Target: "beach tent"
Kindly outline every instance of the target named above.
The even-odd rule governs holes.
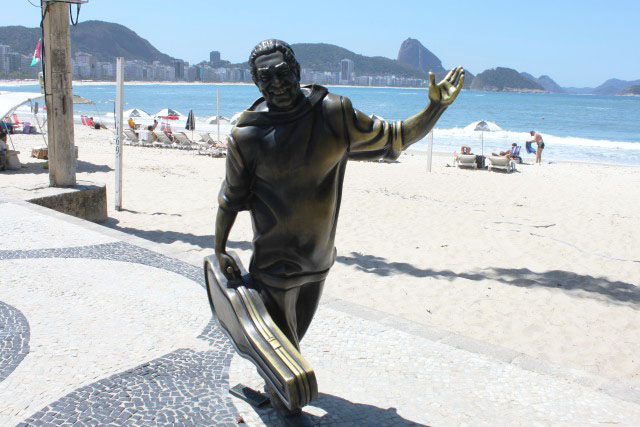
[[[206,119],[206,123],[209,124],[217,124],[218,122],[218,116],[214,115]],[[223,116],[220,116],[220,123],[223,124],[229,124],[230,121],[231,120]]]
[[[4,91],[0,93],[0,119],[10,115],[19,107],[26,104],[32,104],[37,101],[42,102],[44,98],[44,95],[37,92],[10,92]]]
[[[136,108],[135,108],[124,111],[124,117],[131,118],[151,118],[151,117],[148,113],[143,110]]]
[[[177,111],[170,108],[165,108],[155,113],[155,117],[168,120],[179,120],[184,118],[183,114]]]

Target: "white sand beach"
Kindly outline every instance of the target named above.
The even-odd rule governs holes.
[[[555,363],[638,386],[640,382],[640,191],[640,168],[571,163],[520,165],[513,174],[453,168],[451,155],[435,155],[432,173],[426,172],[426,156],[407,152],[395,163],[352,162],[348,165],[336,242],[339,257],[327,280],[324,295],[333,296]],[[112,132],[76,125],[75,136],[79,149],[78,180],[107,183],[109,205],[107,226],[145,238],[183,255],[196,264],[212,252],[217,193],[224,174],[225,161],[188,151],[125,146],[124,151],[123,208],[120,212],[114,210],[114,149]],[[48,172],[42,168],[42,161],[28,157],[32,147],[43,145],[41,135],[12,135],[24,167],[20,172],[0,172],[0,193],[26,198],[32,189],[48,185]],[[242,213],[231,233],[229,246],[249,262],[252,231],[248,214]]]

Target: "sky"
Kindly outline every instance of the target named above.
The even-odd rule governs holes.
[[[252,48],[263,39],[278,38],[291,43],[331,43],[367,56],[382,56],[395,59],[401,44],[408,37],[416,39],[441,59],[445,69],[461,65],[475,74],[499,66],[525,71],[537,77],[545,73],[562,86],[595,87],[610,78],[640,80],[640,0],[611,0],[607,2],[594,0],[539,0],[532,2],[485,0],[434,1],[430,0],[341,0],[303,1],[280,0],[271,2],[248,0],[231,1],[201,0],[89,0],[80,10],[79,21],[100,20],[122,24],[146,39],[163,53],[195,63],[208,59],[210,50],[220,51],[222,58],[234,62],[246,61]],[[39,0],[13,0],[2,5],[3,25],[39,26],[40,10],[29,3],[39,5]]]

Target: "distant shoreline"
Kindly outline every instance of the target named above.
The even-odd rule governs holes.
[[[182,85],[186,86],[197,85],[201,85],[224,86],[228,85],[243,86],[254,86],[254,83],[236,82],[195,82],[173,81],[156,81],[152,82],[146,81],[125,81],[125,85],[137,86],[154,85]],[[329,84],[322,86],[334,88],[360,88],[383,89],[390,89],[401,90],[412,89],[427,91],[429,87],[403,86],[370,86],[348,85],[339,85]],[[11,86],[20,86],[39,85],[38,80],[16,80],[0,80],[0,85],[4,84]],[[79,86],[116,85],[114,81],[75,80],[72,85]],[[490,92],[529,93],[550,93],[552,92],[533,90],[519,90],[510,88],[507,90],[500,91],[490,90],[482,90],[462,89],[466,91],[482,92],[486,91]]]

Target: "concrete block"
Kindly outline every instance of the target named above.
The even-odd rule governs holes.
[[[83,182],[71,187],[65,187],[61,188],[51,187],[46,190],[48,194],[28,200],[29,202],[90,221],[99,223],[107,220],[107,206],[106,185]]]

